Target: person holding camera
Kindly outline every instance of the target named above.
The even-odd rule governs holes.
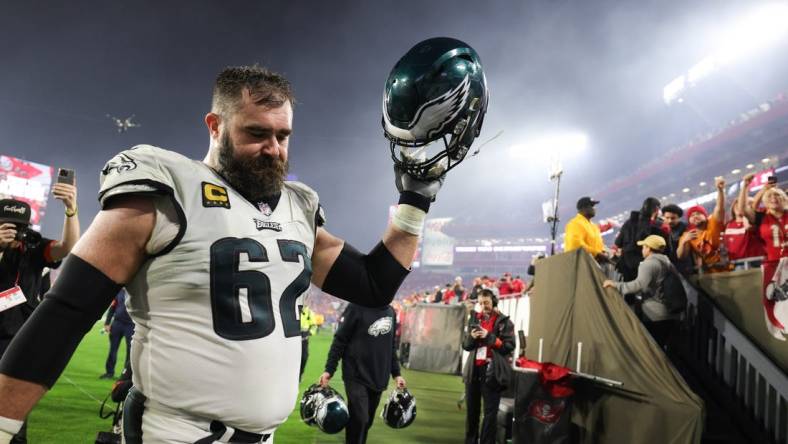
[[[467,405],[466,428],[466,444],[494,444],[497,427],[497,417],[501,395],[509,381],[510,376],[504,373],[511,367],[510,359],[515,346],[514,326],[510,318],[497,310],[497,297],[493,289],[485,288],[479,293],[478,302],[481,308],[481,313],[471,313],[468,325],[468,332],[462,344],[464,350],[471,352],[463,368],[463,381],[465,385],[465,397]],[[481,432],[479,428],[479,422],[482,400],[484,405]]]
[[[2,356],[13,338],[32,314],[40,301],[40,291],[42,283],[42,274],[45,268],[56,268],[61,260],[69,253],[80,237],[80,229],[77,214],[77,190],[73,184],[58,183],[53,186],[52,193],[55,198],[62,201],[65,207],[65,218],[62,239],[58,241],[42,237],[40,233],[30,228],[31,208],[28,203],[13,199],[0,199],[0,358]],[[26,428],[24,425],[11,441],[12,444],[26,443]]]

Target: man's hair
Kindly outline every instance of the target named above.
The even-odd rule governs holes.
[[[212,112],[225,116],[235,111],[241,98],[243,90],[248,90],[255,95],[255,104],[277,108],[283,105],[287,100],[292,105],[296,104],[290,82],[284,76],[259,66],[249,66],[227,67],[219,73],[214,84],[212,102]]]
[[[683,211],[678,205],[674,204],[670,203],[672,204],[665,205],[662,209],[663,214],[667,212],[669,212],[675,214],[680,218],[683,216]]]
[[[654,212],[660,209],[661,204],[658,198],[653,197],[649,197],[644,200],[640,212],[640,220],[648,220]]]

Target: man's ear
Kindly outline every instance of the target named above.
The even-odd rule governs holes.
[[[212,139],[218,139],[219,137],[220,129],[219,129],[222,122],[221,117],[217,113],[209,112],[205,117],[205,122],[207,127],[209,131],[209,134]]]

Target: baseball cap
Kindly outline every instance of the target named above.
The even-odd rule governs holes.
[[[594,206],[600,203],[600,201],[594,200],[590,197],[586,196],[585,197],[581,197],[577,202],[576,208],[579,210],[583,208],[593,207]]]
[[[660,251],[664,249],[666,245],[666,243],[663,237],[656,235],[649,235],[644,239],[637,242],[638,247],[643,245],[647,246],[651,249]]]
[[[31,210],[30,205],[25,202],[12,199],[2,199],[0,202],[0,223],[9,223],[29,225],[30,224]]]

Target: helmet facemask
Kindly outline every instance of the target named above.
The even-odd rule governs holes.
[[[480,112],[479,98],[473,98],[466,115],[458,118],[452,130],[432,141],[410,141],[398,138],[385,131],[385,137],[389,140],[392,159],[398,166],[413,177],[423,180],[436,180],[458,165],[465,157],[470,149],[471,145],[480,132],[484,114]]]

